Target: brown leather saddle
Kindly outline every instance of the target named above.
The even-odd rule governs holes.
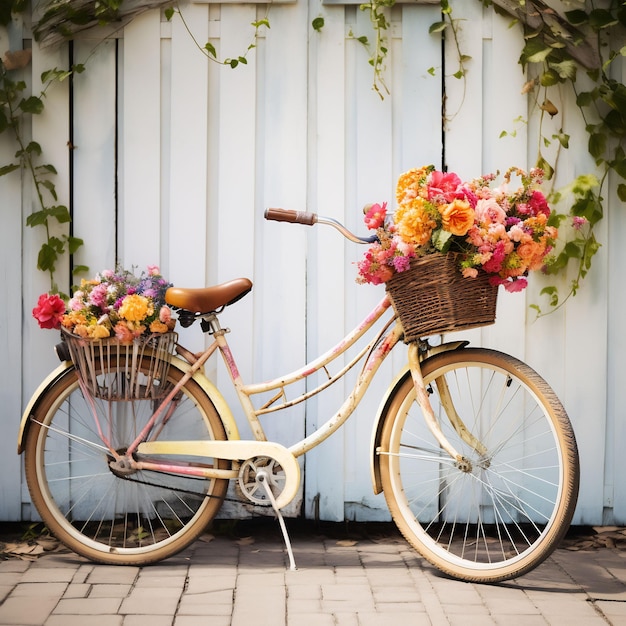
[[[165,296],[166,303],[173,307],[196,313],[211,313],[238,301],[251,291],[253,284],[248,278],[239,278],[215,286],[203,288],[188,288],[172,287],[167,290]]]

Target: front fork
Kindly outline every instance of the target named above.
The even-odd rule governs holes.
[[[429,395],[424,382],[421,369],[418,343],[414,342],[408,346],[408,354],[409,366],[416,394],[416,400],[419,404],[429,429],[439,444],[456,462],[458,467],[466,471],[470,472],[472,468],[469,460],[458,452],[445,436],[441,429],[439,421],[435,415],[430,402]],[[441,403],[448,420],[460,438],[476,451],[480,456],[484,456],[486,450],[484,446],[467,428],[457,412],[451,397],[445,377],[441,376],[433,381],[437,387]]]

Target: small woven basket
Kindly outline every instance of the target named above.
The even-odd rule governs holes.
[[[425,336],[473,328],[491,324],[495,321],[498,287],[490,285],[488,276],[482,272],[474,279],[463,277],[458,268],[458,253],[426,255],[412,260],[410,269],[396,274],[386,283],[387,291],[393,306],[404,328],[404,342],[410,343]]]
[[[111,401],[124,401],[140,399],[157,399],[168,393],[168,387],[165,383],[178,334],[171,332],[162,334],[148,335],[137,338],[131,343],[122,343],[114,337],[96,340],[83,338],[72,334],[62,329],[62,335],[69,348],[72,360],[83,383],[91,396]]]

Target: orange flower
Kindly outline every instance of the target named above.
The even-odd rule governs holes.
[[[475,214],[473,208],[466,200],[456,199],[449,204],[439,207],[439,211],[442,217],[442,223],[443,229],[455,235],[461,236],[465,235],[474,223]]]
[[[415,198],[412,201],[402,205],[395,211],[394,220],[398,234],[407,242],[415,244],[419,246],[425,245],[429,240],[433,230],[436,226],[436,222],[429,215],[424,206],[425,202],[423,198]]]
[[[427,190],[424,185],[420,185],[420,181],[423,181],[431,169],[426,167],[412,169],[406,172],[399,177],[396,190],[396,196],[398,203],[415,198],[418,194],[423,197],[427,197]]]

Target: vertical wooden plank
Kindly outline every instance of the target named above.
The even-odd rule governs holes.
[[[144,12],[124,28],[123,53],[120,82],[122,97],[119,125],[120,147],[119,152],[120,192],[120,256],[126,267],[135,266],[142,270],[149,265],[162,263],[161,244],[161,41],[160,9]],[[167,275],[167,267],[161,270]]]
[[[310,46],[309,131],[310,189],[309,210],[343,221],[348,207],[344,206],[345,190],[345,68],[342,62],[345,52],[345,34],[344,7],[330,7],[315,4],[310,13],[317,12],[324,18],[324,30],[312,35]],[[325,227],[315,227],[309,231],[307,267],[307,357],[321,354],[341,339],[345,312],[345,245],[342,237]],[[339,433],[321,447],[308,453],[306,458],[305,509],[307,517],[313,518],[317,515],[324,519],[343,519],[344,490],[342,482],[332,478],[344,475],[343,433]],[[340,405],[347,389],[342,380],[322,395],[314,398],[307,406],[306,425],[307,434],[314,432]]]
[[[86,71],[74,77],[73,106],[74,147],[72,151],[74,166],[73,188],[74,212],[74,234],[84,240],[84,244],[75,256],[75,263],[86,266],[90,269],[82,278],[87,278],[104,269],[115,267],[116,213],[116,130],[117,125],[116,98],[116,40],[77,40],[74,45],[74,63],[85,63]]]
[[[0,277],[3,287],[3,296],[0,300],[0,352],[6,356],[0,363],[0,404],[3,408],[3,431],[5,435],[0,442],[0,519],[18,522],[21,518],[20,458],[15,454],[15,444],[22,401],[20,391],[22,387],[22,261],[22,232],[24,228],[21,191],[21,172],[15,171],[0,178],[0,215],[3,225],[0,231]],[[13,23],[10,30],[0,30],[0,50],[15,50],[21,39],[21,23]],[[4,165],[12,162],[17,146],[6,131],[0,142],[0,164]],[[28,67],[23,73],[29,73],[32,68]],[[31,314],[26,303],[26,314]]]
[[[271,223],[261,219],[265,207],[278,206],[300,210],[307,207],[307,45],[309,33],[308,8],[306,2],[273,7],[270,17],[271,31],[267,32],[262,48],[258,50],[259,74],[257,98],[256,160],[257,194],[255,221],[258,236],[254,259],[255,266],[254,331],[254,372],[256,378],[274,377],[283,372],[301,367],[306,362],[306,226]],[[269,436],[282,443],[291,444],[304,435],[304,405],[300,404],[282,414],[264,420],[263,424]],[[290,397],[304,391],[304,382],[295,385],[289,392]]]
[[[624,180],[613,173],[609,178],[611,193],[607,194],[608,210],[604,219],[608,221],[607,253],[608,257],[608,281],[607,285],[608,299],[607,307],[608,321],[607,336],[609,340],[607,347],[607,422],[610,427],[607,432],[605,507],[612,508],[613,519],[603,520],[609,523],[625,524],[626,518],[626,481],[622,481],[623,467],[621,462],[626,443],[626,422],[623,418],[623,408],[626,404],[626,387],[623,383],[626,378],[626,332],[623,321],[623,312],[626,308],[626,293],[623,287],[622,267],[624,267],[624,248],[623,243],[626,239],[626,217],[616,192],[618,184],[624,184]],[[626,65],[623,58],[615,63],[612,76],[623,84],[626,84]]]
[[[22,405],[26,403],[43,378],[59,363],[52,348],[58,341],[58,335],[54,332],[41,330],[31,315],[31,311],[41,293],[49,291],[50,283],[48,276],[36,268],[38,251],[44,240],[44,232],[40,226],[34,229],[23,227],[22,294],[24,305],[24,324],[22,328]],[[31,127],[32,139],[40,143],[42,150],[41,162],[53,164],[57,171],[54,181],[58,198],[58,203],[69,207],[69,164],[67,143],[69,136],[68,97],[68,82],[53,85],[47,92],[43,114],[32,117]],[[67,46],[63,46],[55,51],[41,52],[36,44],[33,49],[32,72],[32,94],[40,94],[42,87],[40,77],[43,71],[56,67],[60,69],[68,68]],[[37,207],[31,179],[25,178],[24,190],[22,224]],[[65,258],[58,265],[56,276],[60,288],[66,292],[69,288],[69,259]],[[57,236],[69,233],[67,224],[52,226],[51,233]],[[27,519],[37,514],[25,508],[24,515]],[[29,498],[24,488],[23,501],[28,502]]]
[[[207,112],[206,108],[208,81],[206,57],[200,53],[181,20],[175,17],[172,21],[170,93],[163,96],[170,99],[169,109],[170,119],[165,122],[169,125],[169,172],[162,172],[168,178],[169,196],[168,200],[169,224],[167,260],[164,265],[169,267],[169,279],[177,285],[199,287],[206,285],[205,251],[207,247],[206,216],[207,181]],[[208,5],[189,4],[182,9],[187,23],[198,42],[206,42],[208,38]],[[184,333],[185,341],[193,350],[202,347],[202,339],[197,329],[193,327],[192,332]]]
[[[201,286],[205,284],[205,267],[203,261],[206,244],[206,192],[207,154],[207,60],[198,50],[179,18],[172,21],[172,74],[171,78],[170,163],[170,189],[169,208],[171,216],[170,223],[170,245],[169,256],[170,278],[179,284]],[[183,8],[185,19],[199,43],[208,40],[208,6],[191,4]]]

